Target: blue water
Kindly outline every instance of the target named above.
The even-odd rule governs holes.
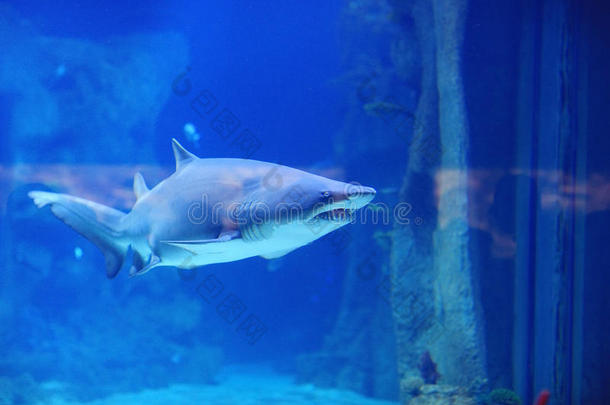
[[[50,3],[26,0],[0,3],[0,297],[0,404],[272,403],[281,404],[495,404],[534,403],[539,394],[550,393],[549,404],[609,403],[607,360],[610,356],[607,289],[610,192],[607,126],[610,31],[606,27],[608,7],[601,2],[568,0],[524,2],[355,0],[347,2],[248,1],[212,2],[98,2],[63,0]],[[47,206],[38,210],[27,194],[31,189],[75,195],[128,213],[135,202],[132,177],[140,171],[151,189],[175,171],[172,137],[197,157],[253,159],[288,166],[343,182],[375,187],[376,199],[349,224],[278,259],[252,258],[191,269],[156,268],[138,277],[129,277],[130,255],[115,278],[107,278],[104,256],[96,245],[58,220]]]

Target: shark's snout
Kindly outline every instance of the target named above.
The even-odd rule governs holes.
[[[352,185],[346,192],[348,200],[350,201],[351,205],[355,206],[356,209],[360,208],[372,201],[376,194],[376,190],[371,187],[362,186],[358,185]]]
[[[370,196],[372,200],[376,193],[376,191],[374,188],[370,187],[362,186],[354,186],[349,188],[347,192],[348,198],[353,199],[351,198],[365,197]]]
[[[330,197],[324,199],[324,201],[316,203],[312,212],[307,218],[307,221],[314,219],[331,220],[337,223],[343,222],[348,223],[351,221],[353,213],[357,210],[367,205],[374,197],[376,193],[375,189],[371,187],[367,187],[356,184],[350,184],[344,183],[336,188],[334,192],[323,194],[330,194]]]

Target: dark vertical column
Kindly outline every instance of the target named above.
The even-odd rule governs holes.
[[[610,397],[610,324],[610,301],[608,294],[610,283],[610,212],[606,204],[599,205],[599,197],[608,198],[608,194],[603,185],[610,177],[610,139],[608,135],[610,110],[610,82],[607,77],[610,70],[610,30],[608,24],[610,17],[610,3],[605,0],[584,0],[577,2],[581,9],[579,29],[581,49],[577,93],[579,99],[578,122],[579,139],[578,150],[580,172],[586,171],[586,197],[585,218],[576,217],[577,233],[576,240],[582,248],[576,262],[574,282],[575,290],[574,300],[573,369],[573,379],[572,395],[580,400],[579,404],[607,404]]]
[[[583,360],[583,323],[584,284],[586,240],[586,222],[587,202],[584,206],[574,211],[574,253],[572,326],[571,337],[572,342],[570,355],[572,359],[571,391],[570,396],[573,405],[585,404],[582,400]],[[587,109],[588,104],[587,99],[588,95],[587,74],[588,61],[587,44],[583,36],[582,11],[579,7],[575,14],[575,33],[577,37],[574,46],[578,49],[574,50],[575,65],[574,78],[576,82],[573,88],[571,96],[576,104],[575,112],[577,117],[574,127],[577,139],[575,149],[574,185],[580,187],[587,184]],[[572,201],[577,205],[577,201]]]
[[[539,41],[540,33],[536,21],[540,21],[540,8],[531,2],[524,0],[522,6],[521,36],[517,104],[517,152],[516,161],[517,169],[524,174],[517,178],[516,193],[519,197],[516,201],[515,228],[518,242],[515,263],[514,321],[513,340],[513,387],[521,398],[530,398],[534,395],[531,384],[533,372],[533,318],[535,255],[535,224],[537,207],[535,193],[535,179],[534,174],[537,164],[537,139],[536,135],[537,109],[539,102],[538,82],[539,78]]]
[[[536,198],[540,205],[536,219],[536,273],[534,283],[535,302],[534,313],[534,393],[546,388],[551,390],[555,402],[559,404],[569,404],[571,387],[571,347],[574,249],[574,215],[568,199],[564,199],[564,190],[569,187],[574,175],[575,150],[573,123],[575,112],[570,93],[573,77],[571,66],[572,37],[569,1],[549,1],[543,2],[540,59],[540,98],[538,106],[539,113],[537,122],[538,134]]]
[[[556,346],[555,333],[557,326],[557,314],[556,301],[561,279],[557,271],[561,263],[560,251],[561,247],[559,238],[560,228],[559,217],[561,213],[560,207],[550,205],[539,210],[536,219],[536,234],[535,245],[536,255],[534,288],[536,300],[534,306],[534,343],[533,381],[535,392],[553,385],[553,365]],[[557,69],[559,61],[559,52],[557,39],[561,18],[559,2],[546,1],[542,13],[541,61],[540,66],[540,99],[537,108],[539,112],[537,126],[539,148],[537,152],[538,165],[536,173],[537,178],[536,197],[537,201],[543,200],[545,191],[552,193],[558,190],[545,189],[546,184],[543,180],[541,170],[552,176],[558,176],[558,165],[560,158],[559,144],[560,78]]]

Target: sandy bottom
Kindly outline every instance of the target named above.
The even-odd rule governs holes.
[[[308,384],[300,385],[294,384],[291,376],[278,374],[268,369],[245,367],[227,367],[218,378],[219,385],[173,385],[166,388],[129,393],[121,393],[86,403],[69,401],[62,398],[58,391],[44,401],[44,405],[133,405],[137,404],[156,405],[191,405],[195,404],[216,405],[246,405],[253,404],[292,405],[308,404],[343,405],[396,405],[396,403],[367,398],[350,391],[318,388]],[[49,388],[57,384],[49,383]]]

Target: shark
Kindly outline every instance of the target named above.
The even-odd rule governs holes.
[[[283,165],[248,159],[228,158],[200,158],[185,149],[176,139],[171,139],[176,165],[175,172],[150,190],[140,172],[135,174],[133,185],[136,201],[130,212],[126,213],[93,201],[66,194],[32,190],[28,194],[39,209],[48,205],[55,216],[96,245],[105,256],[107,278],[114,278],[124,265],[127,257],[131,257],[130,276],[140,276],[157,267],[174,267],[189,269],[210,264],[231,262],[257,256],[272,259],[280,257],[352,222],[357,211],[367,205],[376,195],[375,188],[335,180]]]

